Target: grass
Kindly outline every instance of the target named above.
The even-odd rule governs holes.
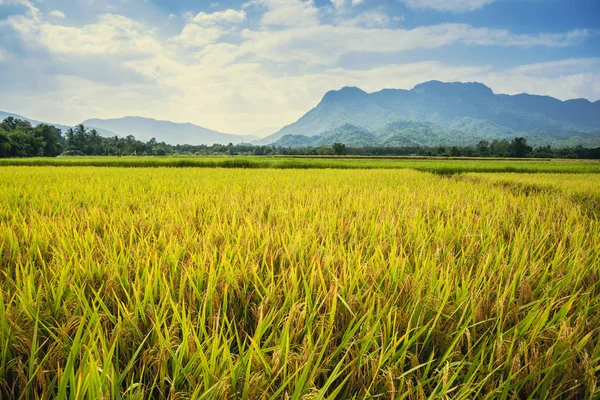
[[[600,221],[582,201],[600,193],[597,174],[467,174],[448,177],[406,169],[338,170],[260,169],[90,168],[0,167],[0,398],[338,399],[513,398],[598,398],[600,367]]]
[[[131,157],[89,157],[0,159],[0,166],[84,166],[138,168],[151,167],[170,167],[174,168],[191,167],[202,168],[271,169],[410,169],[441,174],[451,174],[471,172],[554,173],[600,173],[600,161],[564,160],[542,160],[526,159],[518,161],[514,159],[505,160],[499,159],[449,159],[437,158],[423,159],[407,157],[387,158],[353,157],[237,157]]]
[[[529,189],[535,191],[550,191],[561,192],[578,196],[596,197],[600,196],[600,176],[580,174],[572,174],[563,176],[555,174],[541,174],[537,175],[529,174],[516,174],[506,173],[490,174],[471,173],[462,175],[466,179],[473,179],[482,181],[486,183],[509,187],[513,187],[520,190]]]

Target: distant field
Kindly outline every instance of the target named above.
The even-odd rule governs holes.
[[[63,167],[0,167],[0,398],[338,399],[511,398],[554,399],[571,398],[592,399],[600,397],[600,177],[597,162],[394,161],[307,160],[323,169],[327,164],[392,168],[475,170],[529,168],[536,172],[563,168],[560,174],[467,173],[450,176],[405,169],[321,170]],[[162,158],[150,159],[105,159],[48,160],[58,165],[100,162],[138,166],[177,165],[178,159]],[[297,160],[260,159],[274,169]],[[183,159],[187,162],[209,162],[205,159]],[[235,161],[214,159],[214,163]]]
[[[133,157],[88,157],[0,159],[0,166],[84,166],[137,168],[150,167],[187,167],[210,168],[259,168],[292,169],[412,169],[443,174],[451,174],[465,172],[516,172],[539,173],[600,173],[600,161],[576,160],[496,159],[476,159],[470,158],[458,159],[403,157],[290,157],[152,157]]]

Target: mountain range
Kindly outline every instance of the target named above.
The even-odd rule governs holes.
[[[138,140],[147,141],[155,137],[159,143],[163,141],[172,144],[189,144],[198,145],[202,144],[211,145],[217,143],[221,144],[250,142],[259,138],[257,136],[228,134],[215,131],[189,123],[176,123],[168,121],[162,121],[149,118],[135,117],[126,117],[115,119],[89,119],[81,123],[90,129],[95,129],[104,137],[134,135]],[[73,127],[49,122],[44,122],[32,119],[16,114],[0,111],[0,121],[10,116],[28,121],[35,126],[42,123],[46,123],[60,129],[64,132]]]
[[[296,147],[329,145],[335,140],[351,146],[410,146],[473,145],[481,140],[506,139],[524,135],[532,145],[549,144],[556,146],[570,146],[580,144],[588,146],[600,146],[600,101],[593,102],[583,99],[562,101],[551,97],[526,94],[513,95],[497,94],[481,83],[445,83],[437,81],[430,81],[415,86],[412,90],[386,89],[371,94],[355,87],[347,87],[326,93],[318,105],[292,124],[254,143]]]
[[[67,129],[72,128],[72,127],[64,125],[45,122],[40,121],[29,118],[16,114],[3,111],[0,111],[0,121],[2,121],[6,118],[11,117],[25,121],[28,121],[31,125],[36,126],[40,124],[45,123],[53,126],[63,131],[63,134]]]
[[[202,144],[211,145],[216,143],[223,144],[234,143],[232,144],[248,143],[259,138],[251,135],[241,135],[222,133],[189,123],[176,123],[172,122],[139,117],[126,117],[115,119],[90,119],[83,122],[85,126],[95,127],[100,128],[114,132],[119,135],[134,135],[138,140],[147,141],[152,138],[172,144],[188,144],[197,145]]]
[[[370,146],[406,146],[473,145],[482,140],[509,139],[522,135],[533,145],[551,145],[555,147],[582,145],[588,147],[600,147],[600,101],[591,102],[583,98],[563,101],[551,97],[527,94],[510,95],[496,94],[484,84],[475,82],[470,83],[429,81],[415,86],[412,90],[389,89],[368,93],[356,87],[348,87],[327,92],[319,103],[295,122],[262,139],[252,135],[239,135],[222,133],[189,123],[178,123],[139,117],[128,117],[113,119],[90,119],[83,122],[85,126],[96,129],[104,136],[121,136],[134,135],[138,140],[147,141],[152,138],[172,144],[206,144],[251,143],[257,145],[268,144],[283,147],[306,147],[329,146],[337,141],[353,147]],[[8,116],[27,120],[36,125],[42,122],[0,111],[0,121]],[[64,132],[69,126],[50,123]]]

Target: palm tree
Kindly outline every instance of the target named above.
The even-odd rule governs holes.
[[[92,154],[97,154],[97,152],[100,146],[101,142],[101,137],[99,133],[96,129],[92,129],[89,133],[89,141]]]
[[[71,150],[75,144],[74,141],[75,141],[74,138],[75,134],[73,129],[71,128],[69,128],[66,133],[67,147],[68,150]]]
[[[87,130],[83,124],[80,124],[76,126],[75,131],[75,145],[76,149],[85,152],[87,147]]]

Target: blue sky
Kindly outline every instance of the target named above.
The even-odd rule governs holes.
[[[0,0],[0,109],[55,123],[74,124],[89,118],[109,118],[133,115],[193,123],[225,132],[265,134],[292,122],[316,105],[326,91],[352,85],[371,92],[385,88],[412,88],[415,84],[432,79],[447,81],[481,81],[498,93],[529,93],[549,95],[562,99],[583,97],[593,101],[600,100],[600,0],[249,0],[245,1],[135,0]]]

